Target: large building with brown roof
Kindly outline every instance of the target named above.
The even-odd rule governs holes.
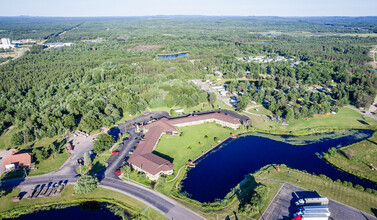
[[[9,171],[15,169],[25,167],[30,168],[30,166],[32,161],[32,157],[30,153],[26,153],[14,152],[13,154],[8,157],[4,160],[4,169],[5,171]]]
[[[143,131],[145,134],[144,138],[139,144],[134,152],[128,161],[132,165],[134,169],[145,173],[150,180],[157,180],[161,174],[169,175],[173,174],[173,170],[174,166],[171,162],[152,153],[156,146],[162,134],[177,134],[179,130],[175,127],[181,127],[201,124],[211,122],[215,122],[225,127],[229,127],[233,129],[238,129],[241,123],[239,119],[222,112],[212,112],[210,113],[172,118],[163,118],[157,121],[143,127]]]

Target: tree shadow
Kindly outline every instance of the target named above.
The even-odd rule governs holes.
[[[153,151],[152,153],[167,160],[172,163],[173,163],[174,160],[175,159],[169,156],[164,154],[157,151]]]
[[[377,208],[371,208],[371,211],[376,218],[377,216]]]
[[[377,143],[369,139],[365,139],[368,141],[376,145],[377,145]]]
[[[365,121],[361,120],[357,120],[358,122],[365,125],[369,125],[370,124]]]

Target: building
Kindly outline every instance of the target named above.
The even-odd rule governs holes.
[[[65,46],[71,46],[74,44],[70,43],[64,43],[58,42],[60,43],[47,43],[43,45],[46,46],[48,48],[57,48]]]
[[[222,112],[210,112],[208,113],[193,115],[189,115],[181,117],[171,118],[163,118],[157,121],[142,127],[142,130],[145,135],[143,139],[139,144],[134,152],[131,156],[128,161],[134,169],[145,173],[150,180],[157,180],[160,175],[172,175],[174,166],[171,162],[152,153],[161,137],[164,134],[178,134],[178,130],[177,127],[181,127],[201,124],[211,122],[215,122],[222,126],[237,129],[241,124],[238,118]]]
[[[2,37],[1,42],[0,48],[4,49],[8,49],[13,48],[17,45],[13,45],[11,40],[8,38],[3,38]]]
[[[9,171],[20,168],[27,167],[25,168],[30,168],[32,160],[32,157],[30,153],[26,153],[14,152],[13,154],[8,157],[4,160],[4,167],[5,171]]]

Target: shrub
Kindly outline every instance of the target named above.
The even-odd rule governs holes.
[[[84,174],[79,178],[75,184],[74,189],[75,187],[75,193],[82,194],[87,194],[93,191],[98,187],[99,183],[98,179],[96,177],[86,174]]]

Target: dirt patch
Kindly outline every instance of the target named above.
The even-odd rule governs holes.
[[[131,51],[141,51],[145,50],[158,49],[164,47],[161,45],[141,45],[139,46],[133,47],[128,50]]]

